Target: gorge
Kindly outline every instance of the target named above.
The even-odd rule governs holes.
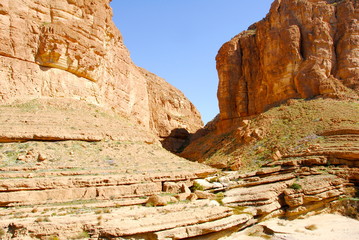
[[[0,5],[0,239],[142,239],[147,240],[194,239],[236,239],[235,234],[250,230],[247,237],[275,237],[277,233],[268,234],[266,220],[276,218],[295,219],[322,213],[336,213],[358,219],[359,125],[359,2],[355,0],[275,0],[267,16],[224,44],[217,54],[219,115],[204,127],[198,110],[182,93],[163,79],[133,63],[119,31],[112,21],[111,0],[44,0],[4,0]],[[178,157],[165,149],[177,152]],[[353,220],[353,229],[359,225]]]

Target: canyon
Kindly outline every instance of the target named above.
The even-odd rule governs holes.
[[[324,213],[333,213],[359,219],[357,194],[359,165],[359,48],[358,29],[359,3],[355,0],[275,0],[267,16],[223,45],[217,55],[219,115],[204,127],[198,110],[181,92],[161,78],[134,64],[119,32],[112,21],[110,0],[93,1],[73,0],[54,1],[22,0],[4,0],[0,6],[0,239],[42,239],[46,240],[71,239],[141,239],[145,240],[196,239],[236,239],[237,233],[249,239],[281,237],[285,230],[275,231],[267,220],[281,218],[291,220]],[[308,226],[302,231],[314,231],[314,225]],[[353,219],[353,229],[358,225]]]

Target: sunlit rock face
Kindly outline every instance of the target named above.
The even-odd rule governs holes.
[[[173,128],[185,128],[191,131],[198,129],[202,124],[199,113],[182,93],[168,84],[159,84],[163,79],[150,77],[144,71],[133,64],[129,53],[122,40],[121,34],[112,21],[112,10],[109,4],[110,0],[57,0],[5,0],[0,2],[0,103],[4,104],[13,102],[19,99],[29,99],[49,97],[66,98],[81,100],[114,110],[122,115],[133,119],[135,123],[143,126],[157,133],[162,132],[169,134]],[[154,92],[150,90],[155,87],[160,94],[154,94],[161,99],[153,101]],[[158,110],[164,106],[168,109],[166,116],[162,116],[163,112]],[[168,96],[176,95],[174,101],[168,103]]]
[[[221,121],[229,120],[260,113],[275,105],[292,98],[310,98],[319,95],[336,98],[356,97],[359,91],[359,2],[354,0],[333,1],[303,0],[277,0],[272,4],[269,14],[262,20],[252,25],[248,30],[241,33],[223,45],[217,56],[217,67],[219,78],[218,95]]]

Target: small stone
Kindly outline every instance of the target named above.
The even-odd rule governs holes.
[[[180,192],[183,193],[189,193],[190,195],[191,191],[186,184],[182,183],[180,187]]]
[[[223,162],[216,162],[214,163],[210,163],[209,165],[214,168],[221,169],[223,169],[227,167],[227,164]]]
[[[20,161],[25,161],[26,162],[27,161],[27,157],[24,155],[22,155],[18,157],[17,160]]]
[[[252,132],[252,136],[259,140],[262,140],[263,138],[263,131],[260,129],[256,129]]]
[[[251,120],[242,120],[239,124],[240,127],[245,127],[249,125],[250,121]]]
[[[203,188],[203,190],[205,190],[213,188],[213,184],[208,182],[207,180],[203,179],[196,179],[195,181],[194,179],[194,183],[195,187],[196,185]]]
[[[178,194],[174,197],[178,199],[178,201],[182,201],[187,200],[187,198],[192,194],[190,193],[182,193]]]
[[[162,199],[163,197],[163,199],[167,204],[170,203],[177,203],[178,201],[178,199],[172,196],[161,196]]]
[[[242,168],[242,160],[239,156],[238,158],[236,158],[234,162],[230,165],[230,169],[233,171],[237,171],[240,170],[241,166]]]
[[[166,199],[160,196],[157,195],[153,195],[149,197],[146,203],[146,206],[166,206],[167,204],[167,203]]]
[[[33,151],[33,149],[32,149],[28,151],[27,151],[26,155],[30,155],[30,156],[34,154]]]
[[[194,193],[197,195],[198,199],[213,199],[215,198],[215,194],[203,191],[197,190]]]
[[[230,181],[230,179],[228,177],[224,176],[219,178],[219,182],[223,184],[224,183],[229,183]]]
[[[37,161],[42,162],[46,160],[47,160],[46,156],[42,155],[44,154],[39,153],[37,159]]]
[[[223,184],[222,184],[218,182],[214,182],[213,184],[213,188],[223,188]]]
[[[193,193],[190,193],[190,194],[186,199],[190,201],[194,201],[198,199],[197,195]]]
[[[220,203],[216,202],[218,201],[212,200],[209,202],[209,206],[220,206]]]
[[[280,151],[278,150],[272,155],[272,159],[275,161],[279,161],[278,160],[282,159],[282,155]]]
[[[176,194],[181,192],[181,186],[178,184],[174,182],[165,182],[163,185],[163,192],[170,193],[172,193]]]

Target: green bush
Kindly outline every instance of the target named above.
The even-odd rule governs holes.
[[[296,190],[302,189],[302,186],[301,185],[297,183],[294,183],[289,187]]]
[[[80,233],[71,239],[84,239],[85,238],[86,239],[90,237],[88,232],[84,231]]]
[[[203,191],[204,189],[202,185],[201,185],[196,182],[195,181],[192,187],[191,186],[192,191],[198,190]]]
[[[215,199],[222,207],[224,204],[223,202],[224,194],[223,192],[222,192],[220,192],[216,194]]]
[[[61,239],[57,236],[51,236],[46,240],[59,240]]]

